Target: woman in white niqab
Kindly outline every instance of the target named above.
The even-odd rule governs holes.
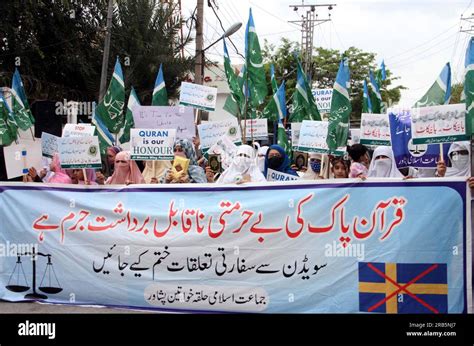
[[[372,156],[373,158],[370,164],[368,173],[368,177],[377,177],[381,178],[385,177],[398,178],[403,178],[403,176],[396,166],[396,162],[391,147],[385,146],[378,146],[374,151]]]
[[[470,176],[470,141],[464,141],[462,142],[453,142],[450,147],[448,151],[448,156],[451,162],[452,167],[447,167],[444,177],[461,176]]]
[[[239,146],[230,166],[223,172],[219,178],[216,183],[220,184],[239,183],[250,180],[250,182],[261,182],[266,181],[264,176],[257,166],[255,160],[255,151],[250,145],[246,145]]]

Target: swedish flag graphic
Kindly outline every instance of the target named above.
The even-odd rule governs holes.
[[[360,311],[367,312],[394,313],[447,313],[448,303],[447,265],[436,263],[393,263],[359,262],[359,301]]]

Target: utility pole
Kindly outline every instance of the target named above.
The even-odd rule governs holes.
[[[293,21],[288,21],[291,23],[301,24],[301,49],[303,69],[306,75],[311,79],[312,75],[312,69],[311,67],[314,37],[314,28],[318,25],[322,24],[331,20],[330,18],[331,14],[329,12],[329,18],[325,19],[318,19],[318,15],[316,12],[316,7],[327,7],[330,12],[336,4],[304,4],[304,0],[303,0],[301,5],[289,5],[296,13],[299,8],[308,8],[305,15],[301,14],[301,20]]]
[[[472,37],[474,34],[474,13],[471,13],[471,15],[467,17],[463,17],[461,14],[461,21],[463,21],[469,23],[467,28],[460,27],[460,32],[469,33]],[[470,155],[471,165],[471,176],[474,176],[474,137],[471,133],[470,143],[470,147],[471,151]]]
[[[196,30],[196,34],[195,65],[195,79],[194,83],[202,85],[203,83],[204,58],[203,49],[203,33],[204,11],[204,0],[197,0],[197,11]],[[200,124],[203,113],[201,110],[197,110],[196,125]]]
[[[104,45],[104,51],[102,65],[101,76],[99,96],[99,102],[101,102],[104,96],[106,91],[107,73],[107,69],[109,57],[110,49],[111,30],[112,26],[113,4],[113,0],[109,0],[108,3],[107,19],[106,26],[106,33]]]
[[[195,59],[196,57],[195,66],[195,84],[202,84],[203,80],[202,70],[204,62],[202,58],[203,56],[203,32],[204,10],[204,0],[197,0],[197,11],[196,34],[196,41]]]

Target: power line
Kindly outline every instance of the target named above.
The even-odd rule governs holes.
[[[422,60],[437,54],[446,50],[453,47],[454,45],[454,43],[451,44],[431,54],[424,56],[419,57],[417,60]],[[411,62],[400,64],[402,65],[398,65],[396,64],[390,66],[398,68],[409,65],[413,63],[413,61],[409,61]]]
[[[224,33],[226,31],[220,18],[213,6],[211,1],[207,2],[213,11],[215,15],[218,20],[221,27]],[[227,38],[234,48],[237,53],[245,59],[245,58],[238,50],[234,43],[231,39],[232,38],[228,37]]]
[[[456,22],[456,24],[450,27],[439,34],[421,44],[396,54],[392,56],[386,58],[386,60],[390,60],[392,58],[400,56],[405,54],[409,52],[417,49],[431,42],[436,40],[441,36],[448,32],[455,27],[457,27],[458,24]]]
[[[433,45],[425,49],[421,52],[402,58],[394,61],[387,58],[388,59],[385,59],[390,61],[391,66],[397,65],[404,64],[409,61],[417,60],[419,56],[425,54],[426,52],[439,47],[440,44],[449,40],[453,40],[451,39],[458,34],[456,32],[447,37]]]

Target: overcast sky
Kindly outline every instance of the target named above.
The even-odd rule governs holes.
[[[325,19],[331,13],[331,21],[315,28],[314,46],[344,50],[351,46],[375,53],[378,65],[384,59],[387,68],[401,79],[396,82],[410,88],[402,92],[401,104],[410,106],[424,94],[435,80],[446,62],[451,62],[453,83],[461,81],[464,68],[464,54],[470,34],[461,32],[459,28],[470,29],[474,22],[461,21],[461,15],[468,17],[474,13],[473,0],[337,0],[333,1],[305,0],[304,4],[338,4],[329,12],[325,6],[317,8],[318,18]],[[301,8],[296,12],[288,5],[301,4],[302,0],[216,0],[217,12],[225,28],[236,22],[243,22],[242,28],[231,37],[240,52],[244,52],[244,37],[249,8],[252,7],[255,25],[262,47],[264,38],[277,45],[282,36],[300,42],[301,38],[300,27],[287,22],[291,20],[298,20],[305,11]],[[204,33],[206,46],[215,41],[223,32],[215,15],[205,2],[204,14],[205,18]],[[222,44],[217,44],[205,53],[213,60],[221,60]],[[196,0],[182,0],[183,13],[187,18],[196,6]],[[242,63],[232,46],[228,46],[233,63]]]

